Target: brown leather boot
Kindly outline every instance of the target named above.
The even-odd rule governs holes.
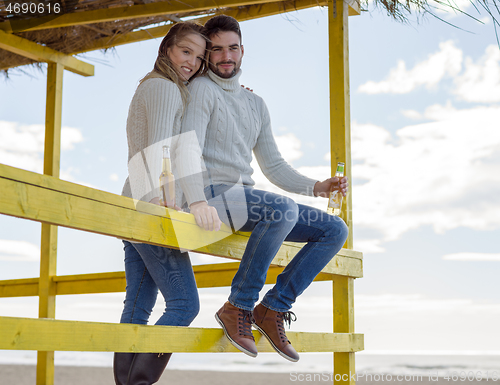
[[[116,385],[127,385],[127,381],[131,366],[136,354],[137,353],[114,353],[113,366],[113,370],[115,382]]]
[[[126,385],[151,385],[158,382],[166,367],[171,357],[172,353],[136,353],[130,369]]]
[[[231,344],[244,353],[252,357],[256,357],[258,353],[253,335],[251,331],[251,326],[253,321],[252,316],[252,312],[235,307],[227,301],[215,315],[217,321],[223,329],[226,336],[229,340]]]
[[[290,326],[291,321],[295,321],[297,316],[292,312],[277,312],[267,308],[261,304],[260,304],[255,307],[253,314],[254,320],[253,324],[268,340],[273,347],[281,356],[290,361],[297,362],[300,358],[297,352],[292,346],[285,333],[284,324],[284,320]]]

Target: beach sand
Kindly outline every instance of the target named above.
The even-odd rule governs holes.
[[[183,385],[203,384],[208,385],[253,385],[257,384],[276,385],[304,383],[302,384],[327,384],[332,382],[327,379],[327,375],[316,374],[316,379],[313,373],[303,373],[300,378],[298,374],[282,373],[249,373],[210,371],[197,371],[171,370],[167,369],[157,384],[162,385],[172,384]],[[55,385],[114,385],[112,368],[106,367],[85,367],[55,366]],[[35,385],[35,365],[0,365],[0,385]],[[454,383],[450,380],[440,379],[437,382],[426,377],[417,378],[412,381],[397,381],[395,375],[390,382],[388,378],[375,377],[371,379],[360,379],[356,382],[361,385],[375,385],[381,383],[399,385],[399,384],[442,385]],[[473,384],[479,383],[479,381],[457,381],[462,383]],[[484,380],[481,384],[487,384]]]

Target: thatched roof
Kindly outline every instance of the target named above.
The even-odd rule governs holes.
[[[116,45],[163,36],[171,25],[177,21],[199,17],[201,23],[216,12],[230,14],[241,20],[251,19],[281,12],[327,4],[327,0],[292,0],[284,1],[262,0],[178,0],[165,1],[161,0],[24,0],[16,3],[38,4],[35,13],[33,8],[13,10],[15,0],[6,0],[0,10],[0,44],[3,32],[14,35],[65,54],[75,54],[98,49],[107,49]],[[428,0],[375,0],[376,4],[383,7],[390,16],[402,21],[406,20],[406,15],[412,12],[423,13],[432,12],[432,7],[428,4]],[[6,70],[24,65],[37,63],[36,61],[0,48],[0,69],[6,75]],[[471,0],[476,5],[489,8],[489,1],[496,7],[496,0]],[[453,7],[450,3],[444,3],[439,0],[430,0],[433,4]],[[361,0],[361,4],[367,5],[368,0]],[[351,0],[352,5],[355,1],[359,6],[359,0]],[[53,13],[58,5],[59,13]]]

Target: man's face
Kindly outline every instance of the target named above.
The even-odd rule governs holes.
[[[241,65],[242,59],[244,52],[243,46],[240,43],[240,39],[237,33],[230,31],[224,31],[212,36],[210,41],[212,42],[209,57],[209,68],[217,75],[222,78],[230,78],[236,75]]]

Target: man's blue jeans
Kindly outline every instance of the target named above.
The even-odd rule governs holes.
[[[342,247],[347,238],[348,228],[342,219],[315,208],[296,203],[291,199],[281,195],[240,185],[217,184],[205,187],[205,194],[210,205],[215,207],[221,220],[236,231],[248,231],[252,232],[243,255],[240,266],[232,282],[229,302],[239,308],[251,311],[258,300],[259,294],[265,283],[268,267],[284,241],[299,242],[306,243],[278,277],[275,285],[265,296],[262,301],[263,305],[275,311],[284,312],[290,310],[297,297],[301,294]]]
[[[140,243],[132,243],[124,240],[126,283],[127,281],[125,304],[120,323],[147,324],[152,310],[156,302],[159,289],[165,300],[166,310],[156,323],[157,325],[188,326],[192,322],[199,312],[199,298],[191,262],[187,253],[183,253],[178,250],[169,248]]]

